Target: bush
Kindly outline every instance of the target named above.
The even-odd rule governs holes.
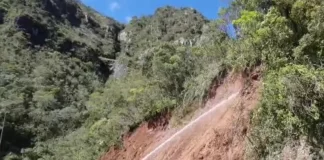
[[[286,143],[293,141],[299,140],[302,136],[306,136],[309,143],[315,148],[319,148],[323,147],[324,121],[324,70],[302,65],[289,65],[278,70],[274,70],[269,72],[265,79],[261,103],[258,109],[253,113],[252,122],[253,128],[250,139],[252,140],[252,149],[248,152],[253,155],[257,158],[266,157],[272,154],[281,152]],[[319,152],[317,149],[313,152]]]

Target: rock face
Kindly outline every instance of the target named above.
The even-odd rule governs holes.
[[[120,31],[119,37],[119,41],[125,42],[126,43],[130,43],[131,41],[132,40],[128,37],[128,33],[126,31],[122,31],[121,33]]]

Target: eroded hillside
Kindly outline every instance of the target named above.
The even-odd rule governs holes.
[[[177,102],[176,94],[181,93],[184,76],[174,75],[168,79],[178,77],[178,82],[170,84],[162,84],[170,80],[165,78],[164,82],[153,82],[152,77],[169,70],[186,72],[189,68],[182,71],[178,69],[161,66],[159,60],[152,63],[151,59],[155,50],[166,49],[174,52],[167,52],[169,58],[173,57],[169,63],[173,65],[181,65],[179,59],[187,58],[185,47],[181,49],[177,46],[189,45],[188,41],[197,41],[209,28],[205,25],[209,22],[196,10],[187,8],[179,9],[168,7],[158,9],[154,15],[135,19],[128,25],[121,24],[110,18],[101,15],[75,0],[2,0],[0,4],[0,30],[1,66],[0,95],[1,117],[6,116],[4,135],[1,147],[1,156],[7,155],[5,159],[37,158],[54,159],[93,159],[105,151],[108,146],[118,144],[121,135],[145,119],[153,116],[168,107],[174,106]],[[135,95],[143,97],[147,94],[154,96],[138,104]],[[168,91],[164,89],[175,85],[179,86],[178,90]],[[125,121],[123,115],[131,114],[136,117],[127,117]],[[156,108],[151,108],[149,103],[155,102]],[[162,52],[155,58],[166,56]],[[150,69],[153,64],[155,68],[155,74]],[[124,110],[120,110],[123,105],[129,105]],[[148,87],[144,87],[147,83],[153,83]],[[106,138],[103,133],[112,135]],[[145,72],[145,74],[134,74],[137,72]],[[156,98],[162,101],[154,102]],[[112,131],[111,126],[117,129]],[[188,21],[183,21],[185,16]],[[128,83],[129,79],[134,83]],[[177,56],[173,56],[176,52]]]
[[[106,155],[101,158],[104,160],[141,160],[163,160],[186,159],[190,160],[203,159],[211,160],[220,159],[229,160],[236,159],[234,160],[244,159],[247,133],[250,127],[249,124],[251,111],[257,106],[260,95],[260,79],[254,79],[240,75],[234,75],[232,74],[224,79],[219,86],[212,91],[215,92],[214,97],[211,97],[203,108],[196,110],[192,117],[188,119],[187,123],[182,126],[172,126],[170,116],[166,115],[161,116],[158,120],[151,121],[143,124],[132,133],[124,137],[123,147],[120,148],[112,147]],[[260,76],[255,72],[254,76]]]
[[[110,18],[102,16],[77,0],[1,0],[0,5],[0,116],[4,123],[2,127],[1,158],[5,159],[88,160],[99,158],[111,147],[122,148],[124,137],[130,133],[145,130],[145,122],[150,122],[165,113],[171,114],[173,124],[180,126],[215,96],[215,92],[230,73],[240,73],[251,76],[250,80],[263,78],[259,103],[250,116],[250,122],[245,114],[235,117],[241,111],[226,107],[225,117],[235,115],[230,124],[243,121],[237,128],[247,127],[246,133],[232,134],[235,130],[228,128],[237,125],[222,125],[227,118],[221,119],[219,123],[213,120],[202,130],[196,129],[200,133],[206,131],[205,138],[195,148],[188,145],[170,146],[175,152],[168,150],[160,151],[170,158],[189,158],[184,155],[189,155],[193,158],[214,158],[227,156],[218,153],[241,158],[243,154],[248,159],[292,159],[305,158],[322,159],[323,155],[323,123],[324,72],[322,67],[324,34],[324,2],[320,0],[268,0],[264,1],[250,0],[232,0],[230,7],[219,10],[219,18],[215,20],[208,20],[196,10],[191,8],[177,8],[169,6],[158,8],[154,14],[135,18],[128,24],[121,24]],[[149,147],[146,151],[124,152],[138,158],[154,149]],[[124,151],[119,150],[108,153],[119,158],[123,156]],[[223,147],[215,147],[214,142],[230,144]],[[158,144],[161,139],[156,140],[151,137],[149,144]],[[237,152],[225,147],[239,145]],[[219,127],[219,132],[215,132],[210,129],[214,125]],[[257,75],[251,75],[257,68],[262,68]],[[245,94],[241,95],[239,101],[245,102]],[[233,24],[234,29],[228,30],[228,24]],[[227,33],[236,31],[233,38]],[[189,133],[188,139],[197,139]],[[195,141],[184,141],[191,145]],[[161,134],[168,132],[162,129]],[[215,155],[208,156],[212,151]]]

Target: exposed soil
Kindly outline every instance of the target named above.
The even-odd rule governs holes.
[[[231,75],[225,78],[224,82],[216,89],[214,98],[212,98],[206,103],[205,107],[196,111],[191,122],[181,129],[170,128],[165,120],[168,120],[170,116],[166,118],[162,118],[163,123],[158,123],[152,127],[148,122],[143,124],[131,134],[124,137],[124,148],[120,149],[115,148],[111,148],[106,155],[102,156],[102,160],[136,160],[140,159],[165,160],[189,160],[193,159],[228,160],[239,160],[244,158],[246,136],[249,129],[249,117],[252,110],[257,104],[259,95],[258,92],[260,81],[254,73],[252,78],[240,75]]]

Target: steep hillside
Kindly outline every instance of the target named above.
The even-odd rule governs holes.
[[[0,99],[1,117],[6,114],[5,130],[1,148],[1,155],[11,152],[20,154],[21,149],[32,147],[39,142],[65,135],[81,126],[87,116],[85,103],[91,93],[105,82],[111,73],[110,64],[102,60],[101,57],[115,59],[120,49],[118,38],[119,31],[123,29],[123,25],[110,18],[104,17],[75,1],[71,0],[1,0],[0,5],[0,78]]]
[[[122,25],[112,19],[104,17],[95,13],[92,9],[84,7],[74,0],[59,1],[55,0],[48,0],[38,1],[34,0],[28,1],[15,1],[5,0],[1,2],[2,24],[1,37],[4,42],[1,47],[7,47],[13,50],[21,50],[28,49],[32,52],[45,51],[58,52],[63,53],[67,56],[72,58],[73,57],[81,60],[84,62],[92,62],[98,72],[97,75],[105,80],[109,76],[109,71],[107,65],[99,59],[100,56],[107,58],[116,58],[117,54],[120,50],[118,39],[117,39],[119,31],[123,29]],[[12,48],[13,44],[16,48]]]
[[[77,0],[0,0],[0,119],[5,121],[2,127],[3,137],[0,150],[2,159],[90,160],[98,158],[111,147],[122,147],[122,138],[142,124],[166,113],[171,113],[174,124],[180,124],[191,114],[215,95],[214,91],[229,73],[234,72],[250,76],[252,80],[259,77],[250,73],[259,67],[263,81],[260,103],[252,113],[249,125],[250,129],[240,137],[240,143],[248,135],[248,142],[244,144],[244,156],[248,159],[323,158],[324,113],[324,78],[323,58],[324,48],[324,4],[323,0],[233,0],[229,7],[220,11],[218,20],[208,20],[193,8],[176,8],[168,6],[157,9],[153,15],[135,18],[127,25],[121,24],[110,18],[100,15]],[[233,23],[237,37],[230,38],[226,29],[229,23]],[[224,132],[231,131],[225,128]]]
[[[106,155],[102,157],[102,160],[156,160],[163,160],[184,159],[189,160],[204,159],[208,160],[223,159],[234,159],[236,160],[243,159],[244,155],[246,142],[245,138],[249,127],[249,116],[252,110],[257,106],[260,88],[260,83],[259,79],[249,79],[252,77],[245,77],[241,75],[237,75],[229,74],[218,87],[212,90],[216,95],[208,100],[204,108],[200,108],[195,111],[193,115],[184,126],[179,126],[175,127],[170,123],[170,117],[164,115],[155,120],[144,123],[132,133],[125,135],[122,148],[112,147]]]
[[[246,141],[243,148],[244,152],[236,159],[323,159],[324,155],[323,138],[324,111],[323,104],[324,86],[323,75],[324,71],[323,64],[324,33],[322,29],[324,25],[324,2],[320,0],[268,0],[264,1],[250,0],[234,0],[229,8],[223,9],[221,13],[225,19],[231,21],[236,29],[237,39],[232,40],[227,38],[210,45],[188,47],[191,43],[189,38],[179,44],[188,44],[185,52],[186,56],[182,57],[175,53],[179,50],[169,47],[176,44],[173,38],[168,39],[170,45],[159,47],[154,45],[152,51],[139,53],[151,55],[143,59],[152,63],[140,63],[145,64],[142,70],[153,82],[157,82],[159,87],[167,93],[161,97],[170,96],[175,99],[175,104],[167,109],[172,110],[173,116],[181,120],[186,115],[194,110],[209,98],[207,92],[218,85],[212,86],[213,82],[217,82],[223,78],[225,74],[232,70],[249,74],[254,69],[259,67],[263,68],[261,75],[264,77],[260,101],[257,108],[251,114],[250,128],[243,137]],[[191,159],[185,156],[196,151],[196,141],[202,140],[203,144],[198,143],[197,146],[211,145],[213,151],[221,150],[223,154],[231,154],[226,145],[222,148],[207,141],[204,141],[202,137],[197,135],[178,143],[170,144],[170,148],[166,147],[158,153],[158,158],[183,159]],[[149,148],[157,143],[150,138],[142,143],[137,143],[135,130],[135,135],[131,135],[129,139],[125,138],[125,150],[113,148],[107,155],[106,159],[115,158],[124,159],[140,158],[148,150],[157,148]],[[226,130],[230,133],[223,133],[215,140],[216,144],[226,135],[232,135],[231,130]],[[140,145],[143,150],[133,150],[133,145]],[[145,135],[145,126],[139,128],[139,132]],[[206,129],[193,131],[199,133],[210,130]],[[200,148],[208,153],[209,148]],[[134,143],[128,143],[131,139]],[[156,136],[158,142],[160,137]]]
[[[118,36],[121,42],[121,53],[114,66],[115,70],[113,78],[109,79],[106,86],[92,94],[89,101],[89,106],[90,116],[87,123],[90,124],[90,128],[91,140],[101,148],[107,149],[111,146],[120,146],[122,141],[122,135],[137,128],[143,121],[153,119],[169,110],[178,109],[179,117],[185,115],[191,104],[199,105],[207,95],[208,90],[213,81],[217,81],[217,77],[225,74],[224,62],[218,60],[225,52],[225,46],[220,43],[229,40],[225,32],[221,30],[221,26],[225,24],[221,21],[208,21],[199,13],[193,9],[187,8],[182,8],[178,9],[173,7],[168,6],[158,9],[153,15],[133,19]],[[183,106],[182,102],[188,104]]]
[[[207,27],[218,23],[210,23],[196,10],[188,8],[177,9],[172,7],[159,8],[154,15],[145,17],[136,18],[126,27],[112,19],[99,14],[75,0],[2,0],[0,4],[0,72],[0,96],[1,118],[5,118],[5,128],[1,145],[1,156],[7,159],[37,158],[52,159],[93,159],[112,145],[118,144],[123,133],[133,128],[143,120],[154,116],[167,108],[172,108],[179,102],[185,78],[190,75],[189,70],[193,69],[193,65],[188,65],[185,69],[179,66],[184,65],[181,59],[189,60],[199,55],[188,56],[187,49],[181,46],[189,43],[193,45],[205,34],[214,30]],[[157,78],[171,72],[182,72],[184,75],[169,75],[163,79]],[[221,35],[220,39],[225,39],[227,35],[215,29],[215,33]],[[162,65],[162,61],[169,63],[173,68]],[[169,83],[174,77],[176,81]],[[105,133],[112,137],[104,137]],[[138,75],[136,72],[146,72]],[[133,115],[124,119],[129,114]],[[154,72],[150,66],[154,66]]]
[[[173,7],[170,6],[166,7],[157,9],[153,16],[147,16],[138,18],[136,17],[132,20],[130,24],[126,26],[121,35],[121,39],[123,40],[125,46],[126,52],[130,52],[137,53],[139,49],[146,49],[151,47],[162,41],[167,42],[172,42],[177,43],[188,44],[193,43],[199,39],[202,33],[203,26],[207,24],[208,20],[194,9],[189,8],[185,8],[177,9]]]
[[[225,39],[227,35],[224,32],[220,31],[221,23],[216,21],[211,22],[204,17],[203,15],[193,8],[175,8],[167,5],[166,7],[158,8],[153,15],[141,17],[134,17],[132,21],[125,28],[119,35],[122,47],[122,52],[131,57],[131,62],[136,63],[133,65],[138,65],[142,66],[146,59],[153,55],[154,49],[163,43],[167,43],[179,46],[195,46],[207,43],[211,44],[215,41],[221,41]]]

